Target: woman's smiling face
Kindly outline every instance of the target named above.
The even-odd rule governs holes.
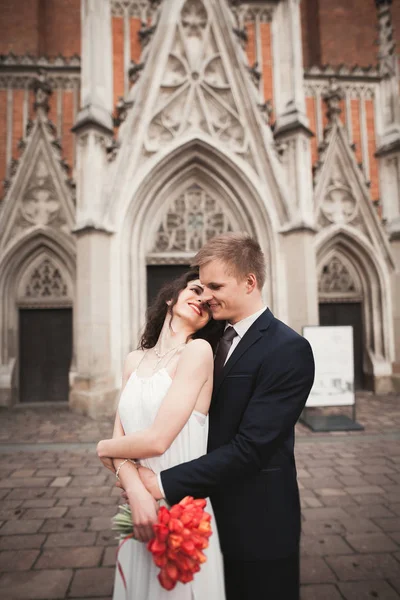
[[[203,304],[203,295],[204,289],[198,278],[189,282],[186,287],[180,293],[177,301],[172,311],[174,316],[176,316],[189,323],[194,332],[204,327],[209,321],[211,317],[211,312],[207,304]]]

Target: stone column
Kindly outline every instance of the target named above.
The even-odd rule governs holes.
[[[291,219],[282,232],[285,251],[288,297],[289,324],[300,332],[304,325],[318,325],[318,302],[316,264],[314,244],[315,231],[314,224],[312,171],[310,139],[312,135],[306,114],[303,78],[303,65],[301,35],[300,0],[282,0],[275,9],[272,24],[273,62],[274,84],[274,108],[276,115],[276,124],[274,135],[286,170],[289,189]]]
[[[396,390],[400,391],[400,110],[399,87],[396,51],[391,16],[391,8],[392,0],[376,0],[379,34],[379,50],[378,59],[381,78],[380,87],[377,130],[378,136],[378,148],[376,154],[379,160],[380,193],[382,206],[382,215],[388,232],[395,265],[395,269],[392,275],[392,292],[394,312],[393,319],[395,347],[395,360],[393,366],[393,383]]]
[[[74,330],[77,337],[76,350],[76,370],[71,377],[70,408],[93,417],[113,413],[117,393],[111,368],[110,349],[110,244],[112,232],[107,228],[104,219],[106,198],[104,192],[108,169],[107,150],[113,135],[112,110],[112,56],[110,0],[82,0],[81,8],[82,28],[82,58],[81,107],[73,130],[77,136],[77,162],[76,166],[77,198],[76,214],[77,266],[76,299],[74,309]]]

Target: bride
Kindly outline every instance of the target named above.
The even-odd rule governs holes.
[[[205,509],[212,515],[213,534],[206,552],[207,560],[189,584],[178,583],[172,591],[163,590],[157,578],[159,572],[145,543],[153,537],[152,524],[156,521],[158,505],[142,484],[135,465],[126,459],[135,459],[156,473],[205,454],[207,448],[208,416],[213,384],[213,348],[222,333],[223,325],[212,320],[208,307],[202,300],[203,289],[196,271],[190,271],[178,279],[166,285],[160,292],[154,304],[148,311],[146,327],[140,343],[140,349],[129,354],[124,364],[122,390],[114,426],[113,439],[99,441],[97,452],[104,465],[114,472],[118,470],[118,476],[131,508],[135,539],[128,539],[120,549],[118,559],[120,568],[116,570],[113,600],[203,600],[207,598],[221,600],[225,599],[222,557],[220,550],[217,529],[210,501]]]

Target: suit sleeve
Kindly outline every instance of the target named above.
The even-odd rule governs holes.
[[[233,483],[239,479],[257,472],[267,464],[269,458],[273,453],[282,436],[295,425],[304,407],[314,380],[314,361],[311,348],[307,340],[299,336],[283,352],[277,351],[274,356],[261,366],[254,392],[249,401],[236,435],[230,442],[199,458],[162,471],[161,478],[166,498],[171,505],[178,502],[187,495],[202,498],[210,497],[218,487]]]

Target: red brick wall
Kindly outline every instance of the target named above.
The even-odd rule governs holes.
[[[49,56],[54,56],[60,54],[67,57],[81,53],[80,0],[40,0],[39,25],[41,34],[39,38],[40,53]]]
[[[13,139],[12,152],[13,158],[18,158],[20,154],[18,148],[18,144],[20,139],[23,135],[23,108],[24,90],[18,89],[13,91]]]
[[[261,23],[260,26],[262,53],[263,75],[264,99],[273,101],[273,72],[271,28],[270,23]]]
[[[38,0],[7,0],[0,0],[0,54],[5,54],[12,52],[17,55],[28,53],[37,54],[38,48]]]
[[[366,113],[366,117],[368,136],[368,150],[370,166],[370,177],[371,185],[370,190],[372,199],[375,200],[379,199],[379,185],[378,166],[378,162],[375,156],[376,148],[375,125],[373,100],[365,100]]]
[[[62,143],[63,156],[66,160],[69,166],[72,167],[74,163],[74,153],[73,149],[75,136],[72,134],[71,129],[74,123],[73,106],[73,93],[70,89],[63,92],[63,120]],[[55,113],[55,101],[53,101],[53,109]],[[55,116],[53,116],[54,121]]]
[[[303,0],[301,4],[303,32],[302,31],[304,62],[305,66],[310,66],[314,64],[328,64],[337,65],[341,64],[366,66],[377,62],[377,48],[375,43],[377,39],[377,12],[374,0],[312,0]],[[397,7],[398,14],[400,18],[400,11]]]
[[[0,53],[6,54],[12,52],[17,55],[29,54],[54,56],[60,54],[67,56],[80,53],[80,0],[0,0]]]
[[[123,17],[112,17],[112,31],[113,53],[113,89],[114,107],[119,99],[118,98],[124,96],[124,32]]]
[[[316,134],[316,118],[315,99],[312,97],[306,97],[306,109],[311,131],[314,133],[314,137],[311,138],[311,145],[312,165],[314,165],[317,160],[318,156],[317,146],[318,144]]]
[[[251,22],[247,22],[245,26],[247,33],[248,39],[246,49],[247,56],[250,67],[255,63],[256,59],[255,33],[255,24]]]
[[[7,90],[0,90],[0,199],[3,194],[3,181],[5,177],[6,173],[6,123],[7,101]]]
[[[141,23],[140,19],[136,18],[131,18],[130,25],[131,52],[131,59],[135,61],[135,62],[139,62],[141,51],[141,47],[138,35],[138,33],[141,28]]]

